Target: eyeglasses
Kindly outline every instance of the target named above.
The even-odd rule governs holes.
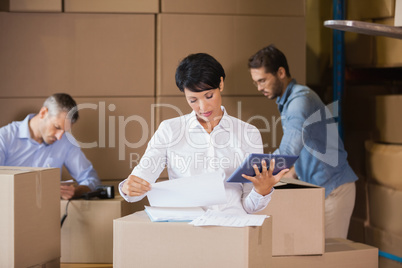
[[[257,81],[253,81],[253,83],[256,87],[263,86],[261,87],[265,86],[266,82],[266,79],[261,79]]]

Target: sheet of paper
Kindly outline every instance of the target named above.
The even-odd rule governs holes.
[[[69,185],[74,184],[74,180],[70,179],[71,180],[61,181],[60,180],[61,185]]]
[[[270,216],[264,215],[260,215],[240,214],[242,215],[227,214],[223,212],[209,210],[201,216],[189,223],[195,226],[219,226],[234,227],[257,226],[261,226],[266,218]]]
[[[187,221],[191,221],[205,213],[203,209],[199,207],[179,208],[157,207],[153,207],[145,206],[145,211],[148,215],[152,222],[156,222]]]
[[[224,179],[219,171],[214,173],[199,175],[188,178],[181,178],[152,184],[151,189],[147,194],[148,199],[151,206],[162,207],[191,207],[208,206],[227,203],[226,194],[224,187]]]

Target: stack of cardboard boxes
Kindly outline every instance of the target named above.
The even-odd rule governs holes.
[[[402,181],[400,176],[402,156],[402,137],[401,120],[399,115],[402,104],[402,95],[385,95],[376,97],[376,134],[374,140],[367,141],[366,145],[367,153],[367,172],[370,179],[368,186],[369,224],[366,228],[366,242],[371,245],[378,247],[380,251],[380,263],[381,267],[402,267],[402,213],[400,206],[402,199]]]
[[[223,104],[230,114],[258,126],[262,133],[267,152],[273,151],[279,144],[282,132],[275,102],[268,102],[253,86],[247,67],[247,58],[265,45],[274,43],[285,52],[292,67],[292,74],[301,83],[305,83],[305,12],[304,1],[297,0],[275,1],[172,1],[144,0],[140,1],[76,0],[9,0],[0,2],[0,23],[0,76],[1,84],[0,97],[1,127],[14,120],[21,120],[29,113],[37,112],[46,97],[57,92],[71,93],[79,105],[80,119],[74,126],[72,131],[86,155],[93,164],[104,184],[115,186],[128,176],[141,157],[148,142],[161,120],[189,112],[189,107],[174,81],[174,71],[179,61],[190,53],[205,52],[214,56],[222,63],[227,74],[223,100]],[[117,199],[112,201],[86,200],[74,200],[69,205],[68,214],[61,231],[61,258],[63,262],[112,262],[111,248],[112,226],[113,219],[125,216],[127,212],[125,201]],[[60,216],[64,215],[66,204],[64,200],[61,205]],[[67,179],[70,175],[64,171],[62,179]],[[142,209],[143,203],[129,212]]]
[[[345,32],[345,47],[346,65],[370,67],[400,67],[402,64],[402,41],[398,39],[380,36],[363,35],[349,32]],[[402,4],[396,4],[397,0],[366,0],[350,0],[346,2],[346,19],[369,22],[391,26],[396,26],[395,22],[395,18],[402,16]]]
[[[349,233],[349,237],[379,248],[380,254],[380,267],[401,267],[401,233],[394,227],[401,225],[401,215],[396,205],[398,201],[397,193],[401,190],[398,175],[398,153],[401,140],[399,128],[400,121],[398,115],[400,107],[399,96],[390,94],[401,94],[402,88],[392,81],[399,79],[398,69],[402,66],[401,56],[402,46],[402,41],[398,39],[345,32],[345,44],[346,64],[350,67],[348,75],[350,82],[345,91],[345,145],[348,150],[352,166],[358,175],[356,205],[352,218]],[[346,19],[370,22],[392,26],[397,26],[394,18],[398,20],[402,13],[402,7],[399,0],[364,1],[358,0],[349,0],[346,7]],[[365,69],[359,67],[368,67],[376,69]],[[384,69],[381,67],[397,67]]]
[[[140,212],[114,220],[114,267],[130,267],[134,259],[141,263],[140,267],[155,267],[159,266],[170,267],[184,266],[189,267],[220,267],[224,266],[237,267],[297,267],[320,268],[331,267],[378,268],[378,250],[374,247],[344,239],[328,239],[324,242],[324,189],[304,182],[292,179],[283,179],[281,184],[275,187],[272,199],[267,208],[257,214],[270,215],[262,227],[246,227],[240,228],[226,227],[195,227],[185,223],[163,222],[151,222],[145,212]]]
[[[292,75],[303,85],[306,77],[305,2],[299,0],[273,1],[222,0],[218,1],[162,0],[121,1],[97,0],[10,0],[1,2],[0,9],[11,12],[0,12],[0,78],[1,82],[0,99],[1,125],[24,118],[27,113],[38,111],[44,99],[52,93],[63,92],[71,94],[79,103],[80,119],[73,129],[73,133],[105,184],[117,184],[128,175],[141,157],[150,138],[161,120],[189,112],[189,107],[174,83],[174,71],[179,61],[190,53],[205,52],[217,58],[222,64],[227,74],[223,102],[229,114],[256,125],[261,131],[267,154],[279,146],[282,132],[276,104],[261,96],[253,86],[247,68],[247,58],[265,45],[273,43],[287,55]],[[240,267],[263,267],[270,264],[274,267],[290,267],[296,262],[309,267],[335,267],[352,265],[364,267],[375,264],[376,249],[346,240],[331,240],[324,243],[323,188],[292,181],[278,188],[269,207],[261,213],[272,215],[261,228],[226,229],[218,228],[198,244],[205,235],[202,227],[190,229],[184,224],[160,225],[152,224],[139,214],[122,217],[140,208],[129,210],[121,199],[110,201],[72,201],[69,205],[69,214],[62,228],[62,260],[68,262],[111,262],[110,237],[114,231],[115,254],[121,250],[131,257],[133,244],[142,245],[134,236],[129,240],[122,240],[127,230],[139,235],[149,234],[142,241],[152,236],[159,249],[155,255],[149,255],[149,260],[164,262],[163,253],[171,259],[175,246],[184,245],[185,252],[204,252],[207,263],[213,248],[222,250],[214,263],[233,261]],[[177,235],[177,228],[191,233],[181,233],[182,243],[170,243]],[[204,262],[190,254],[187,260],[200,264]],[[85,249],[95,249],[97,253],[82,254]],[[63,215],[66,204],[63,200],[59,214]],[[118,261],[124,261],[115,255],[116,266],[122,267]],[[135,228],[130,228],[130,219],[134,219]],[[155,251],[155,243],[146,247]],[[114,230],[110,224],[116,217]]]

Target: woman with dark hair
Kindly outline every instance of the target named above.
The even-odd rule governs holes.
[[[139,164],[135,167],[130,176],[119,185],[120,194],[129,202],[135,202],[141,200],[151,188],[150,184],[156,181],[166,165],[170,179],[184,178],[203,174],[207,177],[211,173],[222,171],[227,200],[226,204],[212,206],[207,208],[222,211],[240,213],[253,213],[264,209],[270,201],[273,187],[288,170],[284,170],[275,176],[272,173],[272,168],[267,170],[267,163],[262,162],[262,173],[255,167],[256,177],[245,176],[253,183],[227,183],[226,180],[250,153],[263,153],[263,147],[260,133],[257,128],[236,118],[228,115],[222,104],[221,92],[224,88],[225,72],[220,63],[210,55],[203,53],[189,55],[181,61],[176,71],[176,86],[183,92],[189,105],[194,110],[190,114],[163,121],[149,143],[146,151]],[[269,166],[274,167],[273,162]]]

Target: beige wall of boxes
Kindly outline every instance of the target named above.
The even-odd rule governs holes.
[[[276,104],[259,94],[252,84],[247,68],[247,58],[262,47],[274,43],[287,55],[292,75],[301,83],[318,84],[330,61],[330,30],[321,27],[332,1],[298,0],[275,1],[225,0],[204,1],[182,0],[142,0],[138,1],[110,0],[5,0],[0,5],[0,45],[0,127],[14,120],[22,120],[27,113],[37,112],[45,98],[55,92],[71,93],[80,106],[81,118],[73,129],[73,133],[98,172],[103,183],[116,185],[128,175],[142,155],[150,138],[161,120],[189,112],[189,108],[174,82],[174,71],[179,61],[189,53],[206,52],[217,58],[225,68],[227,75],[226,85],[223,95],[223,103],[230,114],[256,125],[262,133],[266,154],[279,147],[282,131]],[[299,209],[289,210],[285,218],[281,212],[282,204],[272,204],[266,213],[274,214],[268,228],[274,230],[265,239],[276,241],[271,247],[260,243],[256,247],[277,256],[267,261],[278,267],[288,267],[294,263],[301,267],[352,267],[376,267],[377,248],[345,240],[323,241],[323,189],[308,185],[301,186],[296,183],[277,190],[277,200],[289,200],[298,196],[292,203],[299,205]],[[78,237],[68,235],[75,228],[82,231],[82,226],[74,225],[64,229],[64,240],[62,232],[62,260],[66,262],[111,262],[110,247],[105,241],[109,241],[112,233],[120,255],[133,244],[123,239],[122,232],[131,226],[140,225],[145,229],[143,235],[151,235],[153,226],[148,222],[122,217],[140,208],[126,208],[119,199],[112,203],[102,207],[108,221],[115,221],[115,228],[99,226],[106,234],[102,237],[88,233],[105,254],[94,255],[83,248],[78,252],[67,246],[74,237],[75,244],[86,243]],[[396,234],[391,236],[395,243],[388,243],[390,234],[384,227],[399,233],[398,227],[379,222],[368,228],[368,193],[375,198],[375,191],[397,191],[369,185],[364,171],[358,189],[359,201],[351,226],[357,226],[355,233],[361,232],[374,245],[397,254],[393,245],[401,241]],[[400,64],[397,57],[384,56],[383,62],[374,51],[384,52],[378,44],[353,53],[354,61],[384,66],[394,66]],[[89,220],[100,219],[98,204],[78,200],[76,206],[88,208],[86,212],[72,210],[69,217],[96,224]],[[393,0],[382,0],[380,6],[388,8],[369,7],[377,1],[364,1],[365,11],[385,12],[386,16],[364,16],[357,19],[389,19]],[[312,228],[313,236],[304,236],[300,226],[292,224],[300,222]],[[386,44],[380,45],[395,53],[400,53],[400,43]],[[360,155],[365,153],[360,139],[358,143],[348,141]],[[353,137],[357,139],[368,134],[365,128],[355,130]],[[260,237],[253,232],[247,239],[250,246]],[[227,232],[210,232],[217,238],[226,238]],[[317,210],[311,210],[310,197],[316,200]],[[313,11],[318,15],[306,19],[306,10]],[[242,267],[253,267],[257,262],[247,261]],[[171,248],[158,238],[164,251]],[[365,171],[365,165],[355,159],[358,167]],[[189,229],[189,235],[196,237],[195,229]],[[352,0],[347,2],[360,7],[357,0]],[[206,248],[211,246],[207,240],[201,244]],[[385,204],[392,204],[393,199],[386,199]],[[276,217],[285,224],[275,224]],[[247,259],[243,253],[236,257]],[[349,47],[357,42],[346,42]],[[243,236],[248,232],[236,231]],[[297,221],[291,217],[299,214]],[[64,171],[63,180],[69,175]],[[59,213],[63,214],[63,202]],[[355,55],[368,52],[365,56]],[[161,237],[167,232],[160,232]],[[379,241],[379,234],[384,234]]]
[[[352,240],[359,241],[377,247],[382,251],[398,258],[402,257],[401,249],[402,237],[401,229],[402,219],[399,206],[402,192],[399,168],[401,156],[401,123],[400,116],[402,104],[402,90],[400,73],[402,65],[402,40],[378,36],[371,36],[345,32],[345,48],[346,64],[350,71],[351,81],[346,87],[344,98],[345,146],[349,154],[349,161],[358,175],[356,204],[352,217],[349,235]],[[349,0],[347,4],[347,19],[357,20],[382,24],[393,26],[395,19],[402,14],[402,6],[397,7],[398,0],[365,1],[357,0]],[[402,267],[402,263],[383,257],[379,257],[379,268]]]

